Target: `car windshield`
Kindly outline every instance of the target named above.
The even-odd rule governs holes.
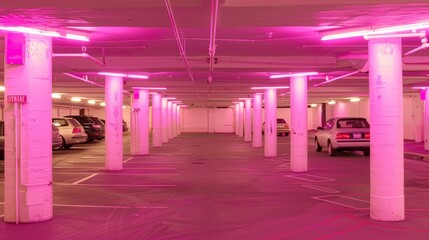
[[[341,119],[337,121],[337,128],[368,128],[370,127],[368,121],[367,123],[366,119]]]

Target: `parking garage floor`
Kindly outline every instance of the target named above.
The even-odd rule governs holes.
[[[108,172],[104,170],[104,141],[75,146],[68,150],[54,152],[53,174],[54,182],[54,218],[47,222],[17,225],[0,221],[0,239],[42,239],[46,240],[91,239],[155,239],[159,240],[194,239],[351,239],[429,239],[429,162],[405,159],[406,220],[401,222],[377,222],[369,219],[369,158],[359,153],[343,153],[335,157],[328,157],[327,152],[316,153],[309,144],[309,173],[298,174],[289,172],[289,157],[290,137],[278,137],[278,158],[263,158],[263,149],[255,149],[233,134],[184,134],[159,148],[152,148],[149,156],[129,156],[129,135],[124,136],[124,171]],[[3,200],[4,179],[2,174],[0,180],[0,201]],[[3,219],[4,203],[0,204],[0,215]]]

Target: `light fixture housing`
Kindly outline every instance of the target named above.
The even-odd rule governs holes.
[[[353,97],[349,99],[351,103],[352,102],[359,102],[361,99],[358,97]]]
[[[105,106],[105,102],[101,102],[99,105],[104,107]]]
[[[88,100],[87,103],[92,105],[97,103],[96,102],[95,100],[94,100]]]
[[[5,86],[0,86],[0,92],[4,92],[5,90]]]
[[[335,100],[332,100],[328,101],[329,106],[330,105],[332,105],[336,104],[336,101]]]
[[[270,75],[270,79],[274,79],[290,77],[305,76],[311,76],[320,74],[317,72],[302,72],[300,73],[292,73],[286,74],[274,75]]]
[[[79,97],[72,97],[70,100],[74,102],[81,102],[81,98]]]
[[[310,107],[313,108],[317,107],[317,104],[310,104]]]
[[[62,95],[58,93],[52,93],[51,96],[53,99],[61,99]]]

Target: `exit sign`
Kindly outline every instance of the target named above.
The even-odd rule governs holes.
[[[7,96],[7,102],[10,103],[26,103],[27,101],[27,96],[25,95],[11,95]]]

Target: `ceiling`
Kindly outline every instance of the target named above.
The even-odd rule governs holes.
[[[87,53],[96,59],[71,57],[53,57],[53,91],[65,94],[62,100],[53,100],[58,104],[71,104],[68,97],[77,96],[104,101],[104,88],[79,81],[64,74],[69,73],[80,76],[86,76],[90,80],[104,85],[104,77],[96,74],[101,71],[148,74],[149,80],[125,79],[124,89],[129,91],[134,87],[166,87],[164,95],[177,98],[189,106],[207,106],[228,107],[240,97],[246,97],[256,92],[249,87],[262,86],[289,85],[289,78],[269,79],[269,75],[292,72],[315,71],[321,73],[309,79],[309,103],[321,103],[333,98],[368,97],[368,73],[363,72],[315,87],[314,84],[362,69],[367,59],[367,41],[362,38],[351,38],[346,40],[320,41],[321,36],[328,31],[350,28],[386,26],[412,23],[429,19],[429,4],[424,1],[415,1],[411,4],[404,0],[347,0],[287,0],[219,0],[214,42],[216,47],[211,71],[209,61],[210,29],[212,4],[212,0],[170,0],[171,7],[184,55],[181,56],[166,2],[162,0],[85,1],[81,0],[67,1],[47,0],[43,1],[1,1],[0,6],[0,25],[35,27],[71,31],[91,37],[89,42],[53,39],[53,53],[81,53],[84,46]],[[429,47],[404,57],[404,92],[417,93],[410,87],[427,83],[429,68]],[[421,45],[420,38],[403,39],[404,53]],[[279,106],[289,106],[288,90],[279,93]],[[4,47],[2,36],[0,48],[3,55]],[[129,104],[127,96],[123,103]],[[3,63],[0,69],[3,73]]]

